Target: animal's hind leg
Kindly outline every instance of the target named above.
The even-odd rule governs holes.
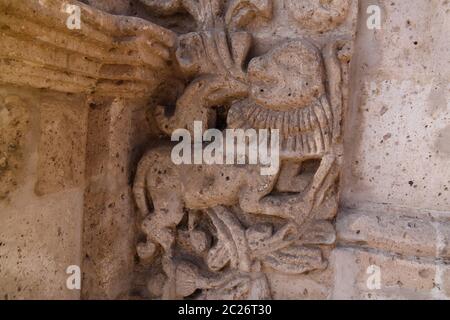
[[[152,196],[154,208],[154,213],[149,215],[145,220],[142,227],[147,236],[147,241],[153,241],[158,243],[163,249],[163,254],[162,259],[163,265],[163,269],[167,277],[167,281],[163,290],[164,291],[163,298],[168,299],[175,299],[175,271],[176,267],[173,261],[173,246],[176,240],[176,228],[182,219],[184,214],[184,203],[176,190],[160,190],[152,192]]]
[[[182,200],[174,190],[159,190],[156,192],[152,192],[152,195],[154,210],[143,222],[142,227],[148,238],[158,243],[163,248],[165,253],[170,253],[176,237],[176,227],[180,222],[184,215],[183,204]]]

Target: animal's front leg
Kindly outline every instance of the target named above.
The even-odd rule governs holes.
[[[250,188],[244,191],[240,196],[240,206],[245,212],[260,214],[275,216],[290,220],[298,225],[302,225],[309,216],[314,206],[318,206],[322,200],[334,179],[333,177],[329,177],[330,171],[333,167],[335,163],[335,155],[325,155],[322,159],[320,166],[315,174],[311,185],[306,192],[289,195],[263,195]]]
[[[331,154],[325,154],[322,159],[319,167],[313,178],[311,185],[305,197],[308,201],[312,203],[313,206],[319,206],[323,198],[326,191],[330,187],[330,183],[328,177],[334,166],[336,159],[335,155]]]
[[[250,213],[274,216],[296,222],[297,212],[310,212],[312,208],[313,204],[314,203],[305,201],[305,198],[303,193],[292,195],[261,195],[260,193],[252,191],[252,189],[248,189],[240,194],[239,199],[240,206],[245,212]]]

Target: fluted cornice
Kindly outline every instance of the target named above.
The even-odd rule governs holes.
[[[0,82],[16,85],[72,93],[93,93],[109,96],[135,97],[151,94],[170,72],[170,52],[176,41],[176,35],[170,31],[140,18],[112,15],[93,8],[78,1],[48,0],[29,0],[25,1],[9,0],[0,0]],[[66,25],[69,15],[64,9],[67,4],[79,6],[81,13],[81,29],[69,29]]]

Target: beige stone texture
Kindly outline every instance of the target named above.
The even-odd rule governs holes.
[[[147,139],[151,130],[144,126],[145,116],[142,106],[164,95],[165,81],[170,77],[169,48],[174,45],[175,35],[170,31],[138,18],[112,15],[107,13],[126,13],[127,8],[122,1],[90,1],[103,12],[78,1],[17,1],[1,0],[0,5],[0,98],[0,242],[0,294],[2,299],[47,299],[116,298],[126,291],[133,263],[133,206],[128,196],[130,174],[133,170],[127,161],[133,161],[141,151],[133,149]],[[117,102],[122,108],[112,108],[113,116],[106,119],[105,131],[101,132],[103,120],[95,116],[96,101]],[[79,266],[85,276],[81,280],[84,291],[67,289],[66,281],[70,275],[65,272],[69,266]],[[70,30],[66,25],[69,15],[64,8],[68,4],[79,6],[81,13],[81,29]],[[122,103],[126,97],[144,100],[132,106],[139,114]],[[106,142],[106,152],[100,152]]]
[[[13,128],[14,138],[8,142],[16,146],[10,149],[8,165],[13,167],[15,182],[2,184],[5,188],[7,197],[0,202],[0,279],[0,291],[2,299],[80,299],[79,291],[69,291],[66,286],[67,277],[66,268],[72,265],[81,265],[81,229],[83,209],[83,185],[69,185],[53,189],[49,188],[45,194],[37,194],[36,189],[42,178],[40,170],[55,170],[55,162],[46,161],[47,155],[42,152],[41,119],[45,117],[47,111],[44,102],[47,97],[35,91],[25,92],[12,87],[3,86],[1,90],[1,95],[6,95],[5,100],[6,111],[14,103],[21,103],[15,106],[22,116],[18,118],[10,117],[16,123],[5,128]],[[52,101],[62,101],[58,106],[61,110],[74,108],[64,95],[52,95]],[[65,159],[79,159],[79,151],[83,154],[84,146],[80,150],[65,148]],[[59,173],[66,178],[71,174],[72,166],[61,166]],[[79,135],[64,142],[66,146],[71,146],[84,139]],[[59,175],[49,175],[46,180],[51,186],[53,181],[60,181]],[[58,151],[61,146],[59,144],[55,149],[47,147],[48,152]],[[83,162],[78,162],[82,177],[84,172]],[[77,115],[82,115],[81,108],[77,104],[78,110]],[[12,136],[7,134],[1,138]]]
[[[23,150],[25,143],[26,136],[30,129],[29,121],[30,113],[30,109],[26,107],[23,100],[18,95],[12,95],[2,90],[0,113],[1,120],[0,161],[0,170],[1,174],[0,179],[1,183],[0,192],[0,199],[3,200],[7,198],[9,194],[13,191],[18,184],[21,175],[20,170],[23,166]]]
[[[332,263],[335,269],[332,299],[409,299],[420,300],[445,299],[449,298],[446,292],[447,278],[449,267],[438,260],[415,257],[407,257],[400,255],[390,255],[371,249],[367,250],[356,248],[337,248],[332,255]],[[371,266],[379,267],[380,286],[376,287],[371,281],[374,272]]]
[[[448,219],[450,210],[449,183],[450,179],[449,158],[445,144],[449,113],[449,87],[450,71],[448,64],[450,41],[447,35],[450,28],[448,4],[443,1],[396,1],[391,4],[384,1],[377,1],[382,9],[382,30],[370,30],[365,27],[366,20],[360,18],[353,67],[352,102],[347,121],[346,139],[347,143],[345,153],[346,157],[343,181],[342,204],[348,207],[365,208],[378,205],[382,211],[386,204],[425,216],[434,211],[441,211]],[[360,1],[361,13],[366,16],[364,8],[373,2]]]
[[[78,99],[74,101],[66,97],[61,102],[52,97],[42,99],[40,106],[40,133],[38,149],[40,154],[38,165],[38,179],[35,190],[36,194],[41,195],[76,187],[82,187],[84,183],[87,133],[87,123],[88,109],[86,103],[82,100]]]
[[[338,239],[340,243],[355,244],[368,248],[380,249],[395,253],[411,256],[448,258],[449,245],[448,240],[449,234],[449,222],[438,223],[426,218],[419,218],[397,215],[386,215],[371,213],[365,214],[349,212],[342,212],[337,223],[337,229]]]
[[[298,276],[292,276],[274,273],[269,275],[268,279],[273,295],[273,299],[280,300],[323,300],[328,298],[330,294],[330,288],[326,286],[323,282],[318,281],[310,277]]]
[[[450,43],[445,34],[449,31],[448,17],[450,13],[447,3],[440,1],[415,1],[387,3],[383,1],[376,1],[382,10],[382,28],[378,30],[369,30],[364,19],[359,20],[351,77],[352,83],[350,108],[347,116],[344,138],[346,142],[344,149],[345,158],[341,188],[341,211],[336,222],[339,248],[333,252],[333,263],[335,267],[335,286],[333,298],[356,299],[448,299],[448,248],[450,208],[448,201],[448,159],[444,141],[449,109],[448,101],[449,83],[448,53],[450,49]],[[380,290],[367,290],[367,268],[371,265],[379,265],[382,276],[382,286]],[[375,3],[368,1],[360,1],[360,15],[365,13],[367,6]]]
[[[355,0],[0,0],[0,299],[254,299],[403,299],[450,300],[450,283],[450,5],[448,0],[408,1]],[[264,164],[175,164],[173,132],[196,133],[195,121],[201,121],[201,131],[212,128],[219,137],[226,137],[226,129],[279,130],[280,164],[272,174],[263,175]],[[70,265],[81,268],[80,289],[67,286]],[[380,8],[380,28],[370,28],[375,13],[368,8]],[[80,12],[79,28],[69,23]],[[250,140],[243,144],[250,149]]]

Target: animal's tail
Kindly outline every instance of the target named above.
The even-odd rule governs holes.
[[[150,211],[148,203],[152,200],[147,201],[146,191],[147,181],[147,174],[154,161],[150,155],[146,154],[139,162],[133,186],[133,194],[137,205],[139,210],[143,217],[149,216]]]

